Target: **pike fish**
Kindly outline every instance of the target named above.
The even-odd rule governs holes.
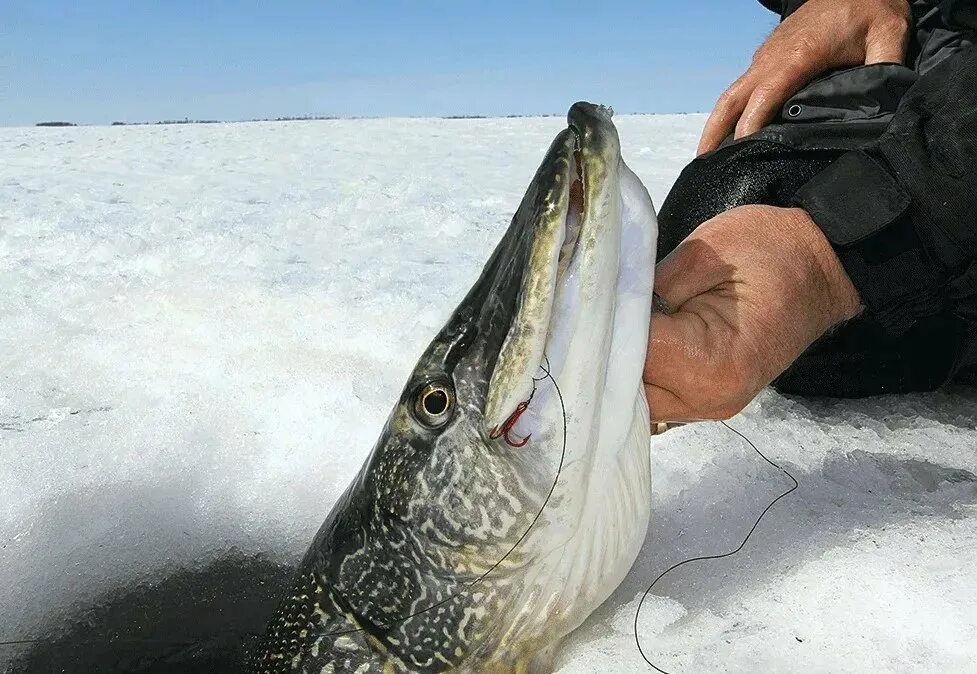
[[[645,537],[650,505],[649,414],[640,378],[647,349],[657,231],[656,214],[647,190],[622,159],[619,138],[608,108],[581,102],[570,107],[567,127],[556,135],[504,235],[477,281],[417,362],[368,459],[317,533],[286,596],[245,659],[248,672],[368,673],[437,672],[551,672],[559,643],[611,594],[631,567]]]

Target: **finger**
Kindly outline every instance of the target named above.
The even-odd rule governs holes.
[[[888,25],[881,26],[870,31],[866,40],[866,51],[865,64],[869,65],[877,63],[903,63],[905,56],[909,37],[908,26],[905,22],[898,21]]]
[[[649,409],[649,418],[652,423],[665,422],[677,422],[684,423],[732,418],[743,410],[749,401],[739,404],[728,404],[720,408],[708,409],[692,407],[669,389],[655,385],[645,384],[644,388]]]
[[[653,385],[645,385],[645,393],[649,408],[650,422],[690,419],[692,413],[690,408],[674,393],[665,388]]]
[[[650,327],[648,353],[643,374],[646,396],[648,402],[650,418],[652,422],[692,418],[692,408],[683,398],[680,393],[688,384],[689,374],[694,370],[689,365],[687,356],[682,346],[687,337],[686,330],[680,321],[669,315],[653,314]]]
[[[725,138],[733,129],[744,107],[749,99],[752,77],[749,70],[721,94],[704,127],[696,153],[697,156],[716,149]]]
[[[644,383],[660,385],[675,391],[682,389],[689,383],[690,360],[689,351],[694,349],[693,343],[698,337],[690,331],[688,323],[682,314],[674,315],[653,314],[651,319],[648,346],[648,353],[643,374]]]
[[[695,321],[693,316],[681,313],[676,315],[653,314],[651,322],[648,349],[643,375],[645,385],[659,390],[655,393],[658,404],[667,403],[664,407],[652,407],[652,418],[658,420],[670,420],[690,418],[703,379],[709,379],[706,362],[700,356],[702,349],[702,331],[695,328],[702,323]],[[659,416],[678,414],[681,406],[682,416]]]
[[[807,78],[797,73],[790,76],[782,76],[758,86],[753,92],[737,122],[734,138],[738,139],[755,133],[772,120],[786,101],[802,87]]]

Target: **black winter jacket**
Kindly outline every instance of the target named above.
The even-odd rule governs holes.
[[[745,141],[730,142],[689,166],[662,207],[666,252],[706,217],[741,203],[798,205],[806,209],[831,242],[867,309],[862,318],[816,345],[775,384],[790,392],[853,395],[932,389],[952,379],[977,382],[977,0],[912,1],[913,26],[906,63],[863,66],[827,73],[787,101],[773,123]],[[760,0],[786,18],[805,0]]]

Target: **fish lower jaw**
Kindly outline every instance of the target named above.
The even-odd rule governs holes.
[[[650,514],[651,494],[649,413],[641,380],[647,345],[657,230],[655,211],[645,188],[621,161],[618,239],[608,237],[600,248],[581,241],[556,294],[547,346],[547,365],[561,391],[558,402],[543,383],[536,396],[546,428],[538,429],[547,446],[536,451],[555,467],[558,456],[561,468],[538,528],[519,547],[534,559],[525,570],[520,592],[510,603],[518,608],[505,642],[556,645],[610,596],[629,571],[644,542]],[[556,401],[564,409],[566,426],[556,407]],[[579,268],[588,265],[585,282]],[[522,433],[534,430],[527,424]]]
[[[515,593],[505,602],[514,609],[505,619],[510,623],[492,657],[493,662],[510,663],[519,661],[521,653],[531,653],[533,648],[551,654],[563,639],[586,620],[614,591],[628,573],[643,544],[650,515],[651,486],[647,406],[636,391],[625,441],[599,471],[588,472],[593,479],[575,474],[577,466],[570,466],[564,481],[557,486],[538,532],[530,534],[520,547],[523,554],[532,560],[519,569],[520,578],[511,584]],[[531,671],[548,672],[552,669],[475,669],[471,671]],[[532,661],[537,668],[546,662],[546,657]]]

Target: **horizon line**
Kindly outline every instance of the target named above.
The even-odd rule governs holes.
[[[385,119],[431,119],[454,120],[539,118],[561,117],[566,115],[565,111],[560,113],[461,114],[433,115],[302,115],[259,118],[223,119],[192,119],[188,117],[181,119],[167,119],[152,121],[129,121],[115,120],[111,122],[74,122],[64,119],[60,120],[54,119],[25,124],[16,123],[10,124],[0,123],[0,128],[64,128],[87,127],[150,126],[208,124],[235,124],[273,122],[316,121],[380,120]],[[706,114],[702,109],[694,111],[660,112],[629,111],[614,113],[620,116],[650,116]]]

